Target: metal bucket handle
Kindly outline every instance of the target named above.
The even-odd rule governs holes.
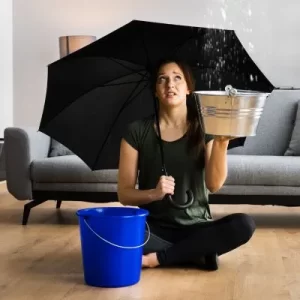
[[[230,85],[228,85],[225,87],[225,91],[228,95],[229,96],[235,96],[239,93],[244,93],[249,94],[249,93],[251,94],[253,93],[257,94],[261,94],[263,92],[255,91],[251,90],[253,91],[238,89],[234,88]]]
[[[234,88],[230,85],[227,85],[225,88],[225,90],[229,96],[235,96],[238,92],[238,90]]]

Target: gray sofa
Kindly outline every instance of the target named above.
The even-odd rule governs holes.
[[[5,166],[4,153],[3,148],[4,142],[4,138],[2,142],[2,137],[0,140],[0,182],[5,180],[6,176],[5,171]]]
[[[297,116],[300,91],[294,90],[274,90],[267,101],[264,112],[259,123],[256,137],[248,137],[244,147],[235,148],[228,151],[228,177],[222,189],[216,193],[210,195],[210,203],[235,204],[248,204],[296,206],[300,205],[300,108]],[[76,156],[45,135],[32,128],[9,127],[5,129],[4,136],[5,141],[4,148],[6,171],[6,176],[8,191],[18,200],[33,200],[25,204],[22,224],[27,224],[30,209],[48,200],[57,200],[56,208],[60,207],[62,201],[80,201],[102,203],[117,201],[117,170],[104,170],[92,171]]]

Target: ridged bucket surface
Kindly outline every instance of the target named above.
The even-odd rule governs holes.
[[[235,95],[230,95],[226,92],[218,91],[196,91],[195,94],[199,102],[204,123],[205,131],[207,134],[238,137],[255,136],[258,124],[264,109],[265,104],[269,93],[249,92],[240,92]]]

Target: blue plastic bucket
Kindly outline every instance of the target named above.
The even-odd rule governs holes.
[[[121,287],[133,285],[139,282],[141,274],[143,246],[148,242],[145,239],[145,228],[148,211],[143,209],[126,207],[99,207],[97,208],[90,208],[78,210],[77,214],[79,221],[84,279],[87,285],[99,287]]]

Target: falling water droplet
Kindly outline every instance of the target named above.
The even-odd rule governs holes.
[[[249,43],[249,49],[251,52],[254,48],[254,46],[250,41]]]
[[[224,20],[225,22],[227,17],[225,9],[223,8],[220,9],[221,11],[222,16]]]

